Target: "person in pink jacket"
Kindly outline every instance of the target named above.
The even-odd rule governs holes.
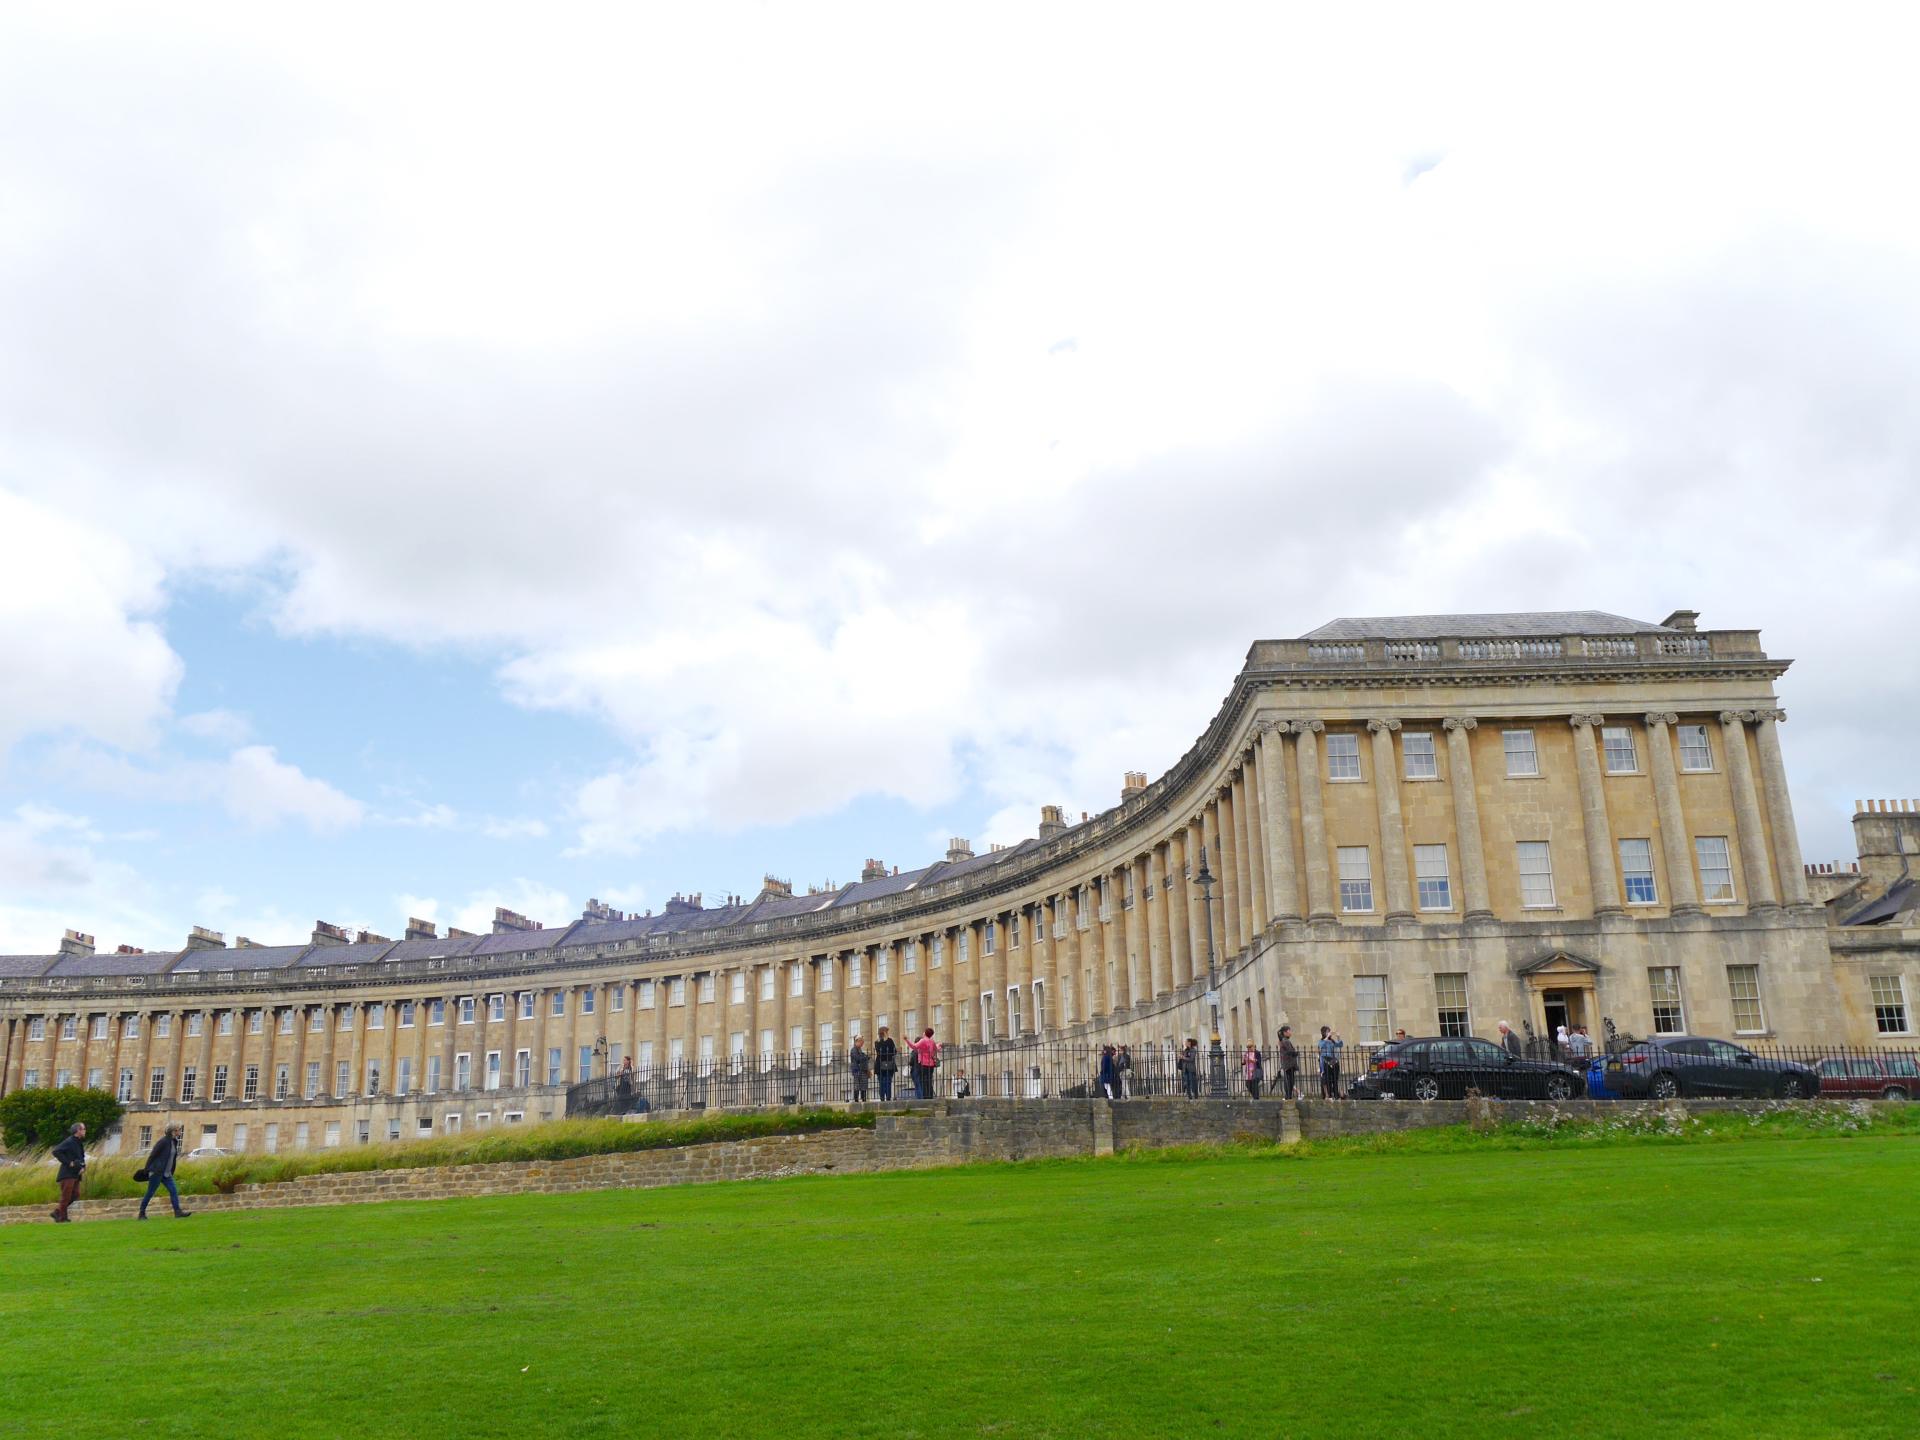
[[[913,1044],[916,1098],[927,1099],[933,1098],[933,1073],[938,1063],[939,1046],[934,1037],[934,1030],[929,1026]]]

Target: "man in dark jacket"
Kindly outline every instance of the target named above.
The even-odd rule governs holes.
[[[1299,1065],[1299,1054],[1297,1044],[1291,1039],[1291,1025],[1284,1025],[1278,1032],[1278,1060],[1283,1079],[1283,1097],[1289,1100],[1295,1099]]]
[[[183,1126],[176,1124],[167,1127],[150,1152],[145,1168],[148,1187],[141,1203],[137,1218],[144,1220],[147,1216],[147,1207],[157,1190],[164,1186],[171,1200],[174,1214],[177,1218],[187,1218],[192,1212],[182,1210],[174,1174],[181,1150]]]
[[[60,1223],[70,1223],[69,1207],[77,1197],[87,1160],[85,1142],[86,1128],[83,1122],[75,1122],[71,1127],[69,1134],[51,1148],[50,1154],[59,1164],[57,1179],[59,1190],[59,1203],[51,1213],[53,1221]]]
[[[892,1099],[894,1078],[898,1063],[898,1044],[888,1034],[888,1027],[882,1026],[879,1030],[873,1054],[874,1068],[878,1081],[880,1099],[884,1102]]]

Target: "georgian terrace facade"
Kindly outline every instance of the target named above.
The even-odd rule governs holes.
[[[486,937],[412,924],[399,942],[320,925],[307,945],[255,946],[197,930],[183,952],[101,954],[71,931],[59,955],[0,957],[0,1086],[86,1082],[118,1089],[142,1135],[177,1117],[193,1142],[253,1148],[391,1138],[560,1113],[566,1084],[617,1067],[787,1066],[885,1026],[972,1046],[1034,1037],[1161,1044],[1208,1033],[1206,917],[1195,878],[1203,851],[1216,878],[1211,919],[1226,1043],[1331,1024],[1360,1044],[1392,1033],[1492,1033],[1495,1022],[1707,1032],[1791,1041],[1874,1040],[1867,998],[1842,995],[1795,840],[1773,684],[1791,662],[1767,657],[1754,630],[1698,630],[1689,611],[1656,625],[1593,612],[1518,615],[1342,619],[1298,639],[1257,641],[1208,729],[1164,777],[1129,774],[1119,806],[1073,825],[1048,806],[1037,838],[977,856],[956,840],[944,861],[904,874],[870,862],[857,884],[802,896],[771,880],[757,897],[712,907],[677,897],[660,916],[624,917],[594,903],[579,921],[548,929],[502,911]]]

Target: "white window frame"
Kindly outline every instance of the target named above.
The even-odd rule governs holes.
[[[1418,908],[1423,911],[1447,912],[1455,909],[1452,892],[1448,848],[1444,843],[1414,846],[1416,896]],[[1437,886],[1437,893],[1429,893],[1432,886]],[[1436,898],[1440,903],[1431,903]]]
[[[729,1004],[744,1004],[746,1000],[746,971],[737,969],[730,973],[729,984]]]
[[[1374,910],[1370,847],[1364,846],[1336,846],[1336,871],[1342,913],[1357,914],[1370,913]],[[1349,903],[1364,898],[1365,904]]]
[[[1906,1035],[1911,1033],[1911,1014],[1904,991],[1904,977],[1899,974],[1869,975],[1869,1002],[1873,1010],[1877,1035]],[[1889,1011],[1895,1012],[1892,1017],[1898,1020],[1898,1027],[1887,1024]]]
[[[1436,1029],[1441,1036],[1451,1038],[1471,1037],[1473,1031],[1470,976],[1469,972],[1436,972],[1433,977],[1434,986]],[[1458,1005],[1447,1003],[1454,998],[1451,982],[1458,980]],[[1451,1022],[1457,1028],[1449,1029],[1448,1015],[1458,1017]],[[1441,982],[1448,982],[1444,990]]]
[[[1601,743],[1604,774],[1613,775],[1632,775],[1640,772],[1637,740],[1630,726],[1601,726]],[[1625,764],[1616,763],[1624,757]]]
[[[1390,986],[1386,974],[1366,974],[1353,976],[1355,1016],[1355,1038],[1358,1043],[1375,1045],[1385,1043],[1390,1035]]]
[[[1438,772],[1436,736],[1430,730],[1402,731],[1401,746],[1404,779],[1413,782],[1435,780],[1439,778]],[[1416,760],[1420,767],[1416,769]]]
[[[699,973],[697,979],[697,994],[699,1003],[711,1003],[715,1000],[716,988],[715,973],[711,970]]]
[[[1507,778],[1536,778],[1540,776],[1539,759],[1535,732],[1531,727],[1503,729],[1503,752],[1505,760],[1505,773]],[[1517,763],[1526,768],[1516,768]]]
[[[1515,841],[1515,863],[1522,910],[1549,910],[1558,908],[1557,893],[1554,881],[1550,841],[1541,840]]]
[[[1763,1035],[1768,1033],[1758,964],[1727,965],[1726,971],[1733,1028],[1736,1035]],[[1752,1006],[1753,1025],[1741,1024],[1741,1007],[1747,1004]],[[1742,984],[1751,980],[1751,994],[1742,994]]]
[[[1686,1033],[1686,1006],[1680,966],[1650,966],[1647,970],[1650,1000],[1649,1015],[1653,1033],[1657,1035],[1677,1035]],[[1662,1010],[1668,1011],[1670,1023],[1662,1025]]]
[[[669,977],[668,984],[668,1008],[684,1008],[687,1002],[687,996],[686,977],[682,976]]]
[[[1731,837],[1723,836],[1695,836],[1693,842],[1702,904],[1739,904],[1737,890],[1734,882]],[[1708,880],[1709,873],[1725,873],[1724,894],[1710,894]],[[1713,855],[1714,863],[1709,863],[1709,852],[1716,846],[1718,851]]]
[[[1617,843],[1622,879],[1622,892],[1625,903],[1631,906],[1653,906],[1660,904],[1658,883],[1654,868],[1653,854],[1650,837],[1622,837]],[[1644,869],[1638,868],[1641,856],[1637,854],[1630,861],[1629,846],[1642,848],[1644,852]],[[1644,881],[1644,888],[1648,893],[1637,898],[1632,894],[1635,880]]]
[[[1678,755],[1678,767],[1681,773],[1711,773],[1715,770],[1711,732],[1707,724],[1683,724],[1675,726]],[[1697,755],[1704,753],[1705,764],[1689,763],[1689,751]]]
[[[1364,775],[1360,752],[1359,735],[1355,732],[1330,731],[1325,735],[1326,749],[1327,780],[1332,783],[1349,783],[1363,781]]]

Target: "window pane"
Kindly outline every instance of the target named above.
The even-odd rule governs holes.
[[[1374,1044],[1385,1042],[1388,1032],[1388,1003],[1387,976],[1356,976],[1354,980],[1357,1040],[1361,1043]]]
[[[1342,911],[1363,912],[1372,910],[1370,859],[1369,849],[1363,847],[1339,847],[1337,851]]]
[[[1533,776],[1539,774],[1534,734],[1531,729],[1503,731],[1507,776],[1512,777]]]
[[[1678,727],[1680,746],[1680,769],[1687,771],[1710,771],[1713,766],[1711,745],[1707,725],[1682,725]]]
[[[1684,1033],[1685,1024],[1679,984],[1679,971],[1677,967],[1650,967],[1649,972],[1649,985],[1652,1003],[1653,1029],[1656,1034]]]
[[[1329,733],[1326,738],[1329,780],[1357,780],[1361,778],[1359,747],[1359,737],[1355,734]]]
[[[1450,879],[1446,845],[1418,845],[1414,847],[1418,896],[1418,905],[1425,910],[1446,910],[1451,908]]]
[[[1736,1033],[1754,1033],[1765,1029],[1758,984],[1758,967],[1754,965],[1733,965],[1727,967],[1729,990]]]
[[[1434,977],[1439,1033],[1444,1036],[1466,1036],[1472,1033],[1468,1001],[1467,974],[1462,973],[1438,973]]]
[[[1410,779],[1437,778],[1437,766],[1434,737],[1431,732],[1408,732],[1403,734],[1402,741],[1406,777]]]
[[[1602,727],[1602,737],[1606,772],[1611,773],[1635,773],[1638,769],[1636,744],[1632,730],[1624,727]]]
[[[1897,975],[1870,976],[1870,994],[1875,1013],[1877,1032],[1883,1034],[1901,1034],[1908,1030],[1902,979]]]
[[[1630,838],[1619,840],[1619,849],[1626,901],[1630,904],[1657,904],[1657,890],[1653,873],[1650,838]]]
[[[1556,905],[1549,846],[1548,842],[1517,842],[1516,849],[1523,908],[1546,908]]]
[[[1702,899],[1708,901],[1731,901],[1735,899],[1731,868],[1730,851],[1727,838],[1719,836],[1702,836],[1694,838],[1700,876]]]

